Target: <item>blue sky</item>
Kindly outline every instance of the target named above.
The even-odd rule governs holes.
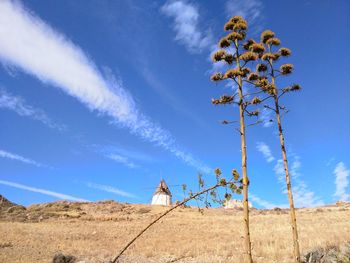
[[[220,120],[238,118],[237,108],[211,106],[210,99],[226,92],[230,92],[230,87],[210,82],[209,77],[215,68],[210,60],[210,55],[219,39],[224,35],[223,25],[231,15],[242,15],[248,20],[250,36],[257,38],[262,30],[271,28],[294,54],[287,61],[293,63],[296,71],[282,83],[299,83],[303,88],[300,93],[288,95],[282,101],[291,111],[284,117],[284,127],[297,206],[315,206],[349,199],[350,188],[348,184],[350,172],[349,145],[350,124],[348,118],[350,71],[346,46],[350,39],[348,11],[350,7],[349,1],[303,1],[291,2],[250,0],[192,1],[33,1],[0,1],[0,193],[15,202],[25,205],[62,199],[89,200],[114,199],[121,202],[148,203],[161,177],[170,185],[175,200],[183,197],[179,184],[186,183],[191,188],[196,188],[198,170],[202,172],[209,184],[213,181],[212,168],[221,167],[225,174],[234,168],[240,169],[240,141],[234,126],[221,126]],[[250,191],[252,203],[259,208],[281,206],[287,203],[282,176],[279,146],[276,127],[273,123],[250,127],[247,131],[248,153],[248,171],[251,183]]]

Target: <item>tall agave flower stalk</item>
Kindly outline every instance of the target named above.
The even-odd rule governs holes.
[[[262,92],[269,94],[265,99],[269,98],[273,98],[273,106],[265,105],[264,107],[271,110],[275,113],[278,129],[283,161],[290,208],[291,225],[293,236],[294,262],[300,263],[300,252],[297,226],[293,196],[289,171],[284,135],[282,127],[281,112],[286,111],[285,107],[280,105],[280,98],[287,93],[300,90],[300,85],[294,84],[285,88],[278,88],[276,83],[277,77],[288,75],[293,71],[293,64],[281,64],[278,69],[277,66],[281,57],[286,57],[292,54],[289,48],[277,48],[280,44],[280,40],[275,37],[275,33],[269,30],[265,30],[261,35],[261,43],[256,43],[252,41],[251,45],[260,46],[263,51],[259,53],[259,57],[262,61],[262,63],[257,65],[255,76],[247,81],[251,81],[260,88]]]
[[[224,73],[216,73],[212,75],[211,80],[217,82],[217,81],[228,80],[232,82],[237,89],[237,91],[232,95],[224,95],[217,99],[213,99],[212,102],[215,105],[223,105],[234,104],[238,105],[239,111],[239,131],[241,142],[242,168],[243,196],[244,247],[245,248],[244,259],[246,263],[252,263],[251,244],[250,238],[249,221],[248,192],[249,181],[248,177],[247,168],[246,131],[245,116],[257,116],[259,112],[257,111],[253,111],[249,112],[247,108],[250,105],[255,105],[261,102],[259,98],[255,97],[252,101],[247,101],[248,95],[244,93],[243,86],[243,80],[247,79],[250,75],[251,70],[246,66],[249,62],[257,60],[258,56],[254,53],[245,49],[245,44],[243,42],[246,36],[247,23],[242,17],[234,16],[225,24],[224,29],[228,34],[219,41],[219,47],[222,48],[213,55],[213,61],[216,62],[222,61],[226,63],[229,69]],[[231,123],[229,121],[222,122],[225,124]]]

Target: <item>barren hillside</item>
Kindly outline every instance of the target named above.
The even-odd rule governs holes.
[[[4,201],[0,207],[0,262],[51,262],[54,254],[60,252],[73,255],[86,262],[107,262],[139,231],[167,208],[158,206],[122,204],[112,201],[106,201],[94,203],[57,202],[30,206],[26,208]],[[199,213],[197,208],[187,208],[176,210],[159,223],[154,226],[127,251],[120,262],[241,262],[242,258],[241,249],[242,245],[241,230],[241,211],[237,210],[211,209],[206,209],[203,213]],[[299,209],[297,213],[300,232],[300,242],[303,253],[318,247],[338,246],[350,241],[350,204],[336,205],[310,209]],[[291,262],[292,252],[288,210],[253,210],[251,214],[251,229],[253,252],[254,258],[257,263],[282,262]]]

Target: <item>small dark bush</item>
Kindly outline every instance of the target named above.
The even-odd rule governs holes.
[[[68,255],[64,255],[61,253],[59,253],[55,255],[52,262],[55,263],[72,263],[76,262],[76,258],[74,256]]]

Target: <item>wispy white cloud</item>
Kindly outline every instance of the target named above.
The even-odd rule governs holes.
[[[51,128],[60,130],[61,131],[66,130],[66,126],[64,125],[58,124],[51,120],[43,110],[35,108],[27,104],[24,99],[18,96],[14,96],[6,91],[5,89],[1,88],[0,89],[0,108],[11,110],[17,113],[18,115],[33,118],[31,119],[37,120],[41,122]]]
[[[295,184],[293,187],[293,194],[294,202],[296,207],[315,207],[324,205],[324,202],[319,198],[321,197],[316,196],[314,192],[310,190],[306,183],[299,179],[295,180]],[[283,192],[287,194],[287,189]]]
[[[25,157],[12,153],[2,150],[0,150],[0,157],[9,159],[19,161],[24,163],[33,165],[39,167],[48,167],[48,166]]]
[[[110,116],[115,123],[129,129],[130,132],[169,151],[187,164],[205,172],[211,171],[211,169],[195,158],[190,153],[183,151],[169,132],[140,112],[131,96],[125,89],[122,83],[111,75],[106,77],[102,75],[95,65],[84,53],[79,47],[75,45],[63,35],[57,32],[32,13],[26,10],[15,1],[0,1],[0,60],[11,65],[15,66],[47,83],[54,85],[77,99],[91,110]]]
[[[108,158],[113,160],[117,162],[125,165],[130,168],[136,168],[139,166],[130,161],[127,157],[117,154],[110,154],[105,156],[108,157]]]
[[[152,162],[156,161],[156,160],[155,156],[147,154],[138,150],[131,148],[126,148],[118,144],[102,145],[95,144],[90,146],[93,150],[101,154],[102,155],[107,156],[113,154],[115,154],[127,157],[129,159],[138,161],[143,162]]]
[[[292,154],[289,159],[291,161],[289,165],[290,171],[290,175],[292,179],[292,189],[294,201],[296,207],[312,207],[319,206],[324,204],[320,197],[316,196],[314,192],[310,190],[305,182],[301,179],[301,175],[299,171],[301,164],[299,156]],[[283,187],[283,193],[287,194],[285,183],[285,174],[283,161],[284,160],[280,159],[275,162],[274,171],[278,177],[279,181]]]
[[[300,175],[299,170],[301,167],[301,162],[299,156],[295,155],[293,155],[293,160],[290,166],[290,172],[292,177],[294,178],[298,178]]]
[[[246,19],[251,29],[253,27],[255,32],[252,33],[257,33],[257,31],[261,29],[261,25],[263,16],[262,13],[263,7],[263,3],[259,0],[227,0],[225,7],[226,8],[226,12],[228,17],[235,16],[241,16]]]
[[[87,182],[86,185],[91,188],[96,189],[103,191],[108,192],[121,196],[131,198],[137,198],[137,196],[128,192],[118,189],[114,187],[105,185],[97,184],[89,182]]]
[[[285,174],[283,161],[282,159],[278,159],[275,164],[273,169],[275,173],[278,177],[279,182],[282,182],[283,183],[284,178]]]
[[[262,124],[264,128],[266,128],[271,127],[273,123],[272,114],[271,110],[264,108],[261,111],[260,115],[259,113],[259,120],[262,121]]]
[[[350,195],[347,193],[346,192],[346,188],[348,187],[349,183],[348,177],[350,176],[350,170],[348,170],[343,162],[339,162],[336,166],[334,170],[335,180],[336,190],[334,194],[334,196],[338,197],[340,201],[346,201],[349,199]]]
[[[208,47],[212,44],[212,36],[209,31],[205,32],[201,31],[199,27],[199,12],[197,7],[191,3],[185,0],[168,0],[161,8],[162,13],[174,19],[173,29],[176,33],[175,39],[185,46],[189,52],[193,53],[197,53]]]
[[[69,200],[73,201],[84,202],[88,202],[90,201],[81,198],[52,191],[34,187],[32,187],[17,183],[8,181],[0,180],[0,184],[16,188],[28,191],[39,193],[46,195],[55,197],[59,199]]]
[[[92,145],[88,148],[90,148],[97,153],[114,161],[122,164],[128,167],[133,169],[136,168],[142,168],[142,163],[147,163],[156,161],[155,157],[136,150],[135,149],[125,148],[119,145],[109,144],[111,145],[100,145],[94,144],[96,145]]]
[[[275,160],[275,159],[272,154],[270,148],[266,143],[262,142],[257,142],[257,145],[256,146],[258,151],[260,151],[263,155],[267,162],[271,162]]]
[[[287,204],[275,204],[268,201],[264,200],[259,197],[255,195],[250,193],[249,196],[250,200],[251,200],[255,203],[262,207],[267,209],[271,209],[277,207],[282,208],[286,208],[287,206]]]

